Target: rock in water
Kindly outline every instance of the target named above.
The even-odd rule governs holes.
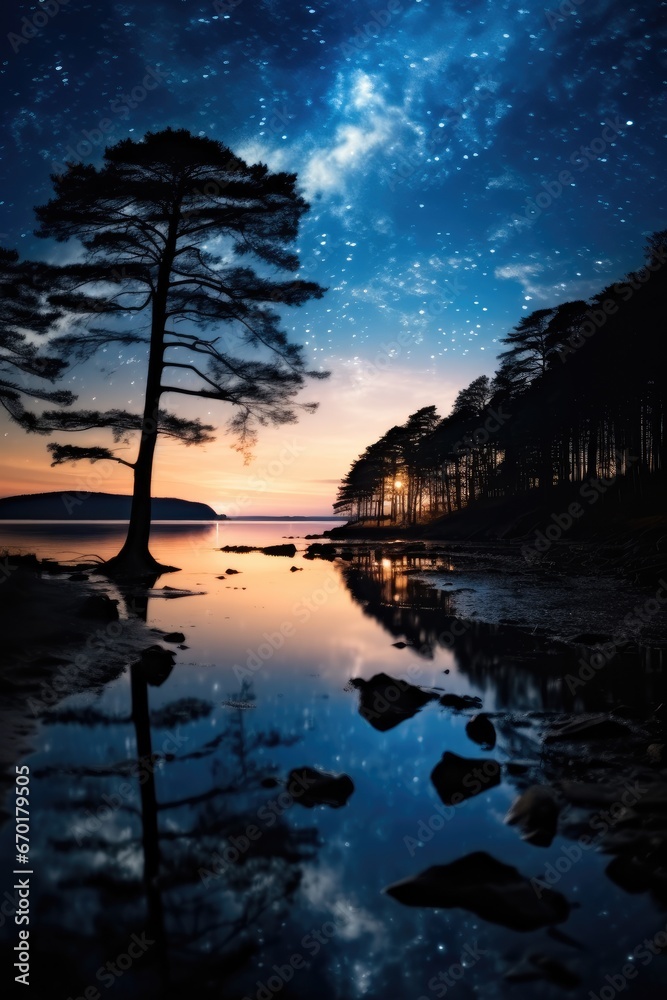
[[[375,675],[368,681],[358,678],[351,679],[350,684],[360,691],[359,714],[369,722],[373,727],[382,732],[390,730],[405,720],[413,716],[428,702],[437,699],[437,695],[427,692],[400,679],[394,678],[384,673]]]
[[[181,632],[173,632],[163,635],[161,639],[165,642],[177,644],[185,642],[185,635]]]
[[[337,554],[337,548],[332,544],[327,544],[313,543],[308,546],[303,558],[310,559],[321,558],[329,560],[335,559]]]
[[[354,790],[354,785],[351,778],[347,774],[337,775],[317,770],[307,766],[291,770],[287,782],[287,789],[294,797],[297,802],[307,808],[312,808],[319,805],[327,805],[333,808],[344,806]]]
[[[541,980],[549,982],[568,990],[576,988],[581,982],[579,975],[554,956],[543,953],[529,953],[522,961],[507,972],[505,976],[508,982],[527,982]]]
[[[470,739],[480,745],[486,750],[492,750],[496,743],[496,730],[489,716],[483,713],[480,713],[472,718],[466,725],[466,732]]]
[[[151,686],[159,686],[167,680],[173,669],[176,654],[157,645],[153,645],[142,651],[139,660],[132,666],[140,670],[147,683]]]
[[[441,761],[434,768],[431,774],[431,780],[439,796],[446,805],[455,805],[495,786],[500,783],[501,769],[499,763],[492,759],[474,759],[464,758],[448,751],[443,754]]]
[[[598,714],[581,718],[577,718],[555,725],[546,733],[544,740],[549,743],[559,741],[574,742],[603,739],[616,739],[623,738],[629,735],[631,731],[626,724],[614,719],[607,714]]]
[[[625,891],[631,894],[643,893],[651,889],[655,883],[655,873],[651,866],[628,855],[619,855],[610,862],[605,871],[608,878]]]
[[[261,552],[266,555],[273,556],[295,557],[297,551],[294,544],[290,543],[291,544],[281,544],[269,546],[261,548]]]
[[[118,620],[119,616],[117,608],[118,600],[113,600],[106,594],[96,594],[88,597],[84,600],[79,610],[79,616],[83,618],[104,621],[114,621]]]
[[[608,644],[613,644],[614,641],[612,636],[606,634],[596,633],[581,633],[570,638],[569,642],[580,645],[591,646],[598,646]]]
[[[517,824],[522,829],[522,839],[536,846],[550,846],[556,833],[560,808],[557,794],[552,787],[544,785],[533,785],[514,801],[505,818],[505,822],[511,825]]]
[[[445,707],[453,708],[460,711],[471,708],[482,708],[482,701],[479,697],[467,695],[462,696],[451,693],[448,693],[441,696],[440,703]]]
[[[539,897],[529,880],[514,867],[504,864],[485,852],[474,852],[446,865],[432,866],[416,876],[395,883],[383,891],[405,905],[441,908],[461,907],[485,920],[519,931],[529,931],[565,921],[570,913],[570,905],[563,895],[551,888],[541,888]]]

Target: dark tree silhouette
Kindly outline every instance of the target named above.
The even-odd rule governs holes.
[[[47,303],[44,266],[20,261],[17,252],[0,247],[0,403],[13,419],[27,430],[35,432],[46,431],[35,414],[25,409],[23,396],[60,405],[70,405],[76,397],[70,391],[49,389],[45,383],[54,383],[66,367],[66,362],[55,355],[41,352],[28,335],[45,337],[55,329],[60,313]]]
[[[617,478],[623,496],[642,500],[663,482],[667,459],[667,429],[665,425],[666,382],[660,319],[667,305],[667,230],[653,234],[646,243],[646,265],[587,301],[575,300],[525,316],[502,341],[509,348],[499,355],[499,367],[492,381],[482,375],[460,391],[448,416],[437,422],[434,406],[422,409],[371,445],[355,463],[341,486],[335,509],[364,519],[411,525],[447,515],[481,499],[570,486],[603,477]],[[399,504],[394,486],[398,478],[402,486]],[[389,461],[391,439],[395,446],[395,461]]]
[[[252,443],[257,425],[294,423],[299,409],[311,411],[317,404],[294,402],[307,378],[326,378],[326,372],[307,370],[301,346],[290,343],[281,328],[275,305],[300,305],[325,291],[313,282],[275,277],[277,272],[299,269],[299,256],[290,249],[308,206],[296,191],[296,174],[271,173],[264,164],[248,165],[220,143],[179,129],[147,134],[142,141],[125,140],[105,150],[103,167],[69,163],[66,173],[53,176],[55,198],[37,209],[38,235],[62,242],[77,241],[84,247],[83,261],[59,268],[54,305],[78,317],[78,328],[57,340],[61,352],[84,359],[107,345],[143,346],[148,352],[144,408],[141,416],[119,410],[45,414],[46,422],[68,431],[109,427],[119,440],[132,431],[140,431],[138,454],[131,463],[108,448],[50,444],[54,462],[112,458],[134,469],[133,501],[127,539],[119,554],[106,564],[106,572],[124,575],[150,575],[162,569],[149,553],[151,477],[158,434],[167,434],[187,444],[210,441],[213,427],[167,413],[159,404],[165,392],[230,403],[236,409],[229,426],[239,437],[242,450]],[[253,261],[253,266],[236,262],[243,255]]]

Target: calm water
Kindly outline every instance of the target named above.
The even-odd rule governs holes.
[[[421,1000],[453,993],[457,997],[563,996],[563,988],[547,983],[512,984],[503,977],[528,952],[543,952],[567,962],[582,978],[573,995],[598,994],[636,946],[666,926],[667,916],[648,894],[627,894],[604,875],[610,856],[591,851],[561,876],[556,888],[577,905],[562,928],[581,948],[551,938],[545,929],[520,934],[460,910],[407,908],[382,892],[386,885],[481,849],[531,876],[543,876],[573,841],[557,836],[549,848],[530,846],[502,820],[519,787],[512,777],[443,814],[429,774],[446,749],[468,757],[540,759],[531,729],[506,723],[530,712],[604,708],[622,696],[639,706],[660,696],[661,678],[634,676],[631,696],[614,673],[587,686],[576,705],[561,679],[573,664],[563,656],[530,655],[502,630],[468,623],[452,651],[436,638],[451,621],[447,596],[414,571],[432,566],[430,559],[377,560],[372,553],[350,561],[303,560],[304,534],[323,531],[325,523],[264,523],[162,526],[155,530],[152,551],[160,560],[183,568],[156,583],[206,593],[172,600],[149,598],[147,625],[186,634],[174,668],[161,685],[147,687],[148,707],[139,705],[128,672],[96,694],[66,698],[41,728],[36,752],[30,756],[33,875],[30,930],[35,988],[26,996],[79,997],[87,987],[122,997],[182,996],[184,991],[226,1000],[284,998]],[[464,732],[469,713],[457,714],[434,702],[386,733],[359,715],[359,693],[348,684],[351,678],[368,679],[381,671],[429,688],[481,697],[486,712],[500,712],[498,746],[486,755]],[[3,526],[0,546],[72,560],[118,551],[122,525],[34,525]],[[345,806],[308,808],[286,796],[282,784],[290,769],[304,765],[351,776],[356,789]],[[626,992],[641,997],[664,996],[664,957],[645,966]],[[300,551],[295,559],[221,553],[226,544],[276,545],[291,535]],[[153,770],[127,775],[127,762],[137,758],[137,741],[149,738],[154,752],[167,756]],[[125,965],[132,936],[146,934],[140,955]],[[2,831],[2,858],[12,859],[12,829]],[[399,639],[418,643],[422,651],[392,646]],[[2,933],[12,945],[16,928],[7,920]],[[145,863],[158,869],[147,884]],[[455,965],[454,978],[434,980]],[[11,886],[10,861],[5,864],[6,888]],[[112,971],[97,971],[120,956]],[[217,580],[229,567],[241,572]]]

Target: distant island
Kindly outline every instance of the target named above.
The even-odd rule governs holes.
[[[128,520],[130,516],[131,496],[106,493],[82,493],[62,491],[23,495],[0,498],[0,520]],[[226,520],[226,514],[219,515],[207,504],[174,498],[152,498],[151,520],[158,521],[184,520],[213,521]]]

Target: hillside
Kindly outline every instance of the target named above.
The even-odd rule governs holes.
[[[0,498],[0,520],[129,520],[131,500],[129,496],[106,493],[81,493],[57,491]],[[225,515],[219,515],[209,506],[203,503],[171,498],[152,498],[152,518],[156,521],[179,520],[202,520],[209,521],[226,519]]]

